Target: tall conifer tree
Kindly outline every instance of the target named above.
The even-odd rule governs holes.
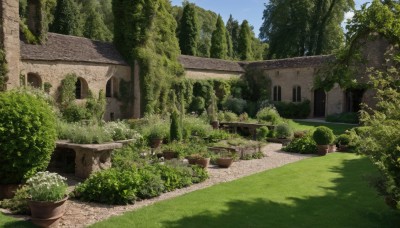
[[[244,20],[241,25],[240,28],[240,30],[238,42],[238,53],[240,60],[252,60],[252,37],[251,30],[250,28],[247,20]]]
[[[239,22],[232,17],[232,15],[230,15],[226,25],[226,30],[229,35],[230,35],[232,42],[233,56],[231,57],[235,58],[238,58],[237,53],[238,47],[238,43],[240,27]]]
[[[194,4],[188,3],[187,3],[184,8],[182,17],[180,21],[180,22],[179,45],[181,50],[181,53],[185,55],[189,55],[196,56],[197,52],[197,45],[199,37],[198,22],[196,10]]]
[[[228,52],[227,47],[226,32],[224,24],[221,16],[219,14],[217,19],[216,26],[216,30],[212,33],[211,46],[210,53],[212,58],[225,59],[226,59]]]
[[[50,27],[50,31],[53,32],[68,35],[82,36],[81,20],[80,17],[79,7],[75,1],[71,0],[58,0],[52,25]]]

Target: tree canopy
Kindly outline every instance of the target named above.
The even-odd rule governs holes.
[[[180,20],[179,39],[179,44],[181,51],[182,54],[196,56],[197,52],[197,44],[199,37],[199,32],[197,15],[196,10],[194,4],[187,3],[184,7],[182,16]]]
[[[269,49],[268,58],[281,58],[310,55],[330,54],[334,50],[340,48],[343,43],[344,35],[341,24],[344,19],[344,13],[354,8],[354,0],[270,0],[268,4],[265,4],[265,9],[263,15],[263,23],[260,29],[260,38],[269,44]]]
[[[53,32],[68,35],[82,36],[82,28],[81,23],[80,10],[78,5],[75,1],[71,0],[58,0],[54,16],[54,20],[50,27],[50,31]]]
[[[244,20],[241,25],[240,28],[240,30],[238,42],[238,55],[241,61],[242,60],[251,60],[253,59],[252,52],[252,45],[251,47],[252,41],[252,36],[250,28],[247,20]]]
[[[212,34],[211,45],[210,54],[212,58],[226,59],[228,53],[226,35],[226,30],[222,18],[219,14],[217,20],[216,24],[216,28]]]

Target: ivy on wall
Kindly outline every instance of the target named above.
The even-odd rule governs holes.
[[[3,25],[2,12],[0,12],[0,91],[5,91],[6,89],[6,84],[8,80],[7,72],[8,73],[6,58],[6,54],[4,48],[4,42]],[[1,7],[0,5],[0,10],[2,11]]]
[[[134,73],[135,61],[139,64],[140,69],[140,73],[142,114],[147,113],[158,113],[167,111],[170,101],[169,96],[172,80],[183,74],[183,68],[178,61],[178,57],[180,53],[177,39],[175,35],[175,31],[177,26],[175,20],[171,14],[172,9],[169,1],[165,0],[131,1],[129,0],[113,0],[113,12],[115,16],[114,35],[114,42],[117,48],[127,61],[131,67]]]

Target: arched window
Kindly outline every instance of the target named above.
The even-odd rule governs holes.
[[[292,101],[295,102],[301,102],[301,87],[299,86],[294,86],[293,88],[292,97]]]
[[[28,85],[29,85],[35,88],[41,88],[42,86],[42,81],[39,75],[34,73],[28,73],[27,76],[27,81]]]
[[[88,93],[88,86],[86,81],[82,78],[78,78],[75,85],[75,93],[76,99],[82,99],[86,98],[86,97]]]
[[[281,101],[281,86],[274,86],[273,89],[273,101]]]

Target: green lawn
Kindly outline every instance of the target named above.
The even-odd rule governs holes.
[[[29,222],[25,221],[18,220],[11,217],[10,217],[3,215],[0,211],[0,227],[5,228],[34,228],[35,226]]]
[[[400,222],[400,213],[389,209],[384,202],[367,183],[366,178],[377,173],[367,158],[345,153],[334,153],[327,156],[308,159],[227,183],[221,184],[165,201],[95,224],[93,227],[247,227],[370,227],[397,227]]]
[[[305,130],[311,130],[318,126],[324,126],[328,127],[332,129],[335,135],[339,135],[344,133],[345,131],[355,127],[356,125],[347,124],[329,123],[308,122],[306,121],[299,121],[295,120],[297,121],[292,121],[289,123],[293,129],[300,131]]]

